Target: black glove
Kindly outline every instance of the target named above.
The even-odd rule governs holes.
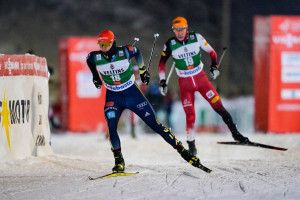
[[[167,89],[167,86],[166,81],[167,80],[163,79],[159,81],[160,86],[159,87],[160,92],[164,97],[166,95],[168,87]]]
[[[212,63],[210,71],[210,77],[215,80],[218,76],[219,76],[220,72],[218,69],[218,66],[217,65],[213,65]]]
[[[99,79],[101,78],[95,78],[93,75],[93,82],[95,86],[97,89],[101,89],[102,83],[103,82]]]
[[[146,70],[144,73],[140,74],[140,75],[142,82],[146,84],[147,86],[149,84],[150,80],[150,75],[148,71]]]

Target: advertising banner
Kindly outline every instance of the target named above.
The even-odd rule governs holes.
[[[33,155],[39,156],[53,154],[52,150],[50,146],[50,131],[48,119],[49,96],[48,83],[48,69],[46,59],[32,55],[0,55],[0,73],[1,77],[0,82],[0,125],[0,158],[5,159],[18,159]]]
[[[63,127],[73,132],[89,132],[93,131],[102,132],[106,132],[106,124],[104,115],[105,87],[102,87],[100,90],[95,87],[92,80],[92,74],[86,63],[86,57],[91,51],[95,51],[99,49],[96,37],[71,37],[69,38],[62,38],[59,42],[60,72],[60,78],[61,84],[60,88],[62,108],[62,123]]]
[[[255,97],[256,111],[255,120],[257,130],[261,130],[266,131],[282,133],[295,132],[300,132],[300,16],[272,16],[268,17],[255,17],[255,40],[254,44],[255,56]],[[269,30],[268,41],[263,46],[257,39],[262,30],[267,28]],[[258,29],[258,21],[267,23],[265,27],[261,29]],[[263,52],[258,49],[259,45],[268,50]],[[261,62],[264,59],[267,59],[263,66]],[[259,50],[263,54],[258,54]],[[261,108],[263,104],[266,108]],[[262,116],[267,117],[263,120]],[[265,122],[261,124],[261,120]],[[259,98],[263,96],[266,98]]]

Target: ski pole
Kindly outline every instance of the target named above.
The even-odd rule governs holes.
[[[139,42],[139,38],[135,37],[134,40],[133,44],[131,45],[134,46],[134,45],[138,40]]]
[[[223,52],[219,61],[218,67],[219,66],[220,67],[221,62],[227,50],[227,47],[223,47]]]
[[[175,67],[174,61],[172,65],[172,66],[169,72],[166,82],[167,85],[168,83],[170,78],[173,71]]]
[[[159,34],[157,33],[155,34],[154,35],[154,41],[152,49],[150,54],[149,63],[148,61],[147,71],[149,71],[150,66],[152,58],[152,57],[155,47],[157,39],[158,36],[159,38]]]

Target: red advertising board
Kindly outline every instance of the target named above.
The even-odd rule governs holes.
[[[59,41],[59,51],[60,73],[60,91],[62,110],[62,116],[61,118],[62,126],[67,129],[74,132],[86,132],[95,131],[106,132],[106,124],[104,114],[105,93],[106,91],[103,86],[100,90],[95,88],[92,79],[92,75],[86,63],[86,56],[92,51],[98,50],[97,39],[96,37],[70,37],[68,38],[64,38]]]
[[[255,129],[259,131],[281,133],[296,132],[300,132],[300,16],[279,16],[261,17],[259,16],[254,18],[254,84],[255,106]]]

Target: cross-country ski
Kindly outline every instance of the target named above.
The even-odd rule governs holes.
[[[239,142],[234,142],[230,141],[228,142],[216,142],[219,144],[232,145],[236,145],[247,146],[258,147],[270,149],[274,150],[285,151],[289,149],[273,146],[260,143],[256,143],[256,142],[249,141],[245,143]]]
[[[128,176],[138,174],[139,172],[130,173],[124,172],[114,172],[112,173],[111,173],[104,175],[96,177],[90,176],[88,176],[88,179],[91,180],[95,180],[100,179],[113,177],[124,176]]]

